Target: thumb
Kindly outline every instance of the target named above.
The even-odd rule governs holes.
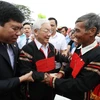
[[[33,72],[32,71],[28,72],[32,75]]]

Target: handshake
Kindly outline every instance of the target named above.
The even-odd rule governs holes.
[[[56,78],[62,78],[64,76],[64,72],[62,71],[57,72],[59,73],[51,73],[47,74],[49,73],[44,73],[44,80],[41,81],[43,82],[50,86],[53,86],[53,84]],[[34,79],[32,77],[33,72],[31,70],[30,72],[26,74],[19,77],[20,83],[26,81],[34,82]]]
[[[41,82],[43,82],[50,86],[54,87],[54,83],[56,78],[62,78],[64,76],[64,72],[62,71],[57,72],[59,73],[49,73],[51,74],[45,73],[44,76],[44,80]]]

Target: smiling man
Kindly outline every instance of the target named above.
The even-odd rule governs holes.
[[[78,43],[82,45],[81,46],[76,48],[76,49],[70,60],[70,63],[67,65],[65,71],[64,69],[65,74],[65,78],[63,79],[59,79],[55,77],[51,77],[49,74],[48,77],[45,79],[46,83],[47,83],[55,89],[57,93],[71,99],[72,100],[100,100],[100,48],[98,44],[95,39],[96,33],[97,35],[100,31],[100,16],[95,14],[96,13],[90,13],[85,15],[84,15],[78,18],[75,23],[75,33],[74,33]]]
[[[39,19],[35,21],[33,27],[35,37],[34,41],[31,42],[23,47],[21,51],[19,60],[20,66],[20,70],[21,74],[24,74],[31,71],[32,69],[33,73],[32,76],[35,81],[34,83],[30,82],[29,81],[29,86],[28,90],[30,97],[31,100],[54,100],[54,93],[53,88],[52,88],[43,82],[43,81],[46,77],[46,74],[49,73],[54,73],[56,71],[55,68],[55,60],[60,57],[57,57],[59,56],[55,57],[56,55],[55,51],[56,51],[54,47],[50,42],[49,44],[49,39],[52,33],[51,28],[50,22],[48,20],[44,19]],[[62,60],[57,59],[60,61]],[[65,61],[67,61],[66,59]]]

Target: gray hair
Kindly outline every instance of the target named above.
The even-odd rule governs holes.
[[[46,23],[50,23],[49,20],[45,19],[38,19],[34,22],[33,26],[33,30],[38,29],[40,29],[42,25]]]
[[[99,33],[100,31],[100,16],[94,13],[90,13],[86,14],[80,17],[76,20],[75,24],[79,22],[84,22],[85,27],[86,31],[90,29],[91,28],[96,27],[97,29],[97,30],[95,34],[95,35]]]

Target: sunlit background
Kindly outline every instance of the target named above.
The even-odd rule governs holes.
[[[100,12],[100,7],[99,0],[5,0],[3,1],[7,1],[11,3],[19,4],[24,5],[28,7],[29,7],[30,10],[33,11],[32,16],[33,19],[37,19],[37,15],[40,13],[46,16],[46,18],[51,17],[55,17],[58,21],[58,27],[62,26],[66,26],[70,28],[73,28],[74,27],[74,23],[77,18],[82,15],[87,13],[92,12],[99,14]]]

